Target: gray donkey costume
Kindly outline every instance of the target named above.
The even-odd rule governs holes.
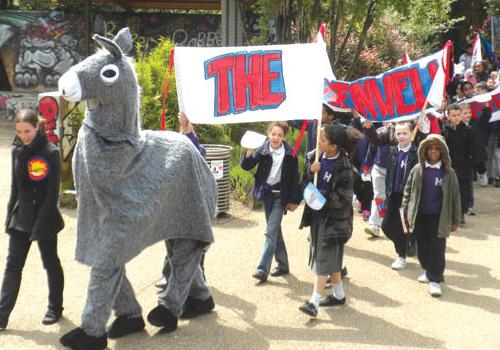
[[[164,239],[173,246],[172,266],[173,270],[168,289],[158,297],[159,306],[147,316],[151,323],[171,331],[177,327],[177,320],[183,311],[183,305],[200,308],[198,315],[213,310],[213,300],[198,265],[202,251],[214,240],[211,225],[215,212],[217,193],[217,185],[206,163],[189,139],[176,133],[147,131],[141,130],[139,120],[139,88],[132,63],[124,54],[132,48],[132,39],[128,28],[123,28],[113,40],[96,35],[92,38],[104,48],[73,67],[60,79],[59,88],[62,96],[71,101],[87,100],[86,116],[79,133],[73,161],[73,166],[78,203],[76,261],[92,266],[86,303],[82,316],[82,326],[61,337],[61,344],[77,349],[104,349],[107,345],[105,326],[113,308],[117,317],[106,335],[111,338],[142,330],[144,326],[141,307],[125,274],[125,264],[147,247]]]

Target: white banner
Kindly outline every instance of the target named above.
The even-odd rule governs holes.
[[[198,124],[218,124],[286,120],[317,119],[321,117],[323,97],[323,81],[329,68],[331,72],[324,42],[306,44],[209,48],[175,47],[175,69],[178,99],[180,111],[185,112],[190,122]]]

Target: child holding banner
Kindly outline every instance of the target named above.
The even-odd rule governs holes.
[[[399,209],[401,206],[404,188],[409,174],[411,170],[418,161],[417,146],[411,141],[412,131],[412,126],[410,122],[396,123],[395,136],[398,142],[398,146],[392,146],[390,150],[389,154],[386,178],[386,193],[387,209],[382,224],[382,229],[385,234],[394,244],[397,257],[390,267],[395,270],[402,270],[406,268],[406,260],[408,244],[407,239],[407,235],[403,230]]]
[[[250,170],[258,165],[254,178],[254,186],[252,192],[254,198],[264,201],[266,224],[265,234],[266,238],[262,254],[256,270],[252,277],[256,279],[261,283],[267,281],[268,275],[275,277],[289,274],[289,263],[281,226],[282,217],[289,210],[294,212],[302,198],[299,184],[298,159],[292,156],[292,148],[284,140],[288,130],[288,125],[284,122],[272,122],[268,130],[268,140],[256,150],[248,149],[241,162],[241,167],[245,170]],[[273,255],[278,265],[273,271],[270,271]]]
[[[308,174],[310,179],[318,173],[318,190],[328,199],[322,209],[314,210],[306,205],[302,217],[300,228],[309,226],[311,231],[309,264],[315,275],[314,282],[314,289],[310,299],[298,308],[303,312],[312,317],[317,317],[319,306],[332,306],[345,304],[345,294],[341,278],[341,273],[344,250],[344,244],[352,237],[353,223],[353,210],[352,206],[354,169],[346,154],[348,142],[348,135],[345,129],[338,125],[326,125],[322,129],[318,146],[321,153],[319,162],[314,162],[314,151],[308,155]],[[328,276],[330,276],[332,283],[332,294],[320,301]]]
[[[460,219],[461,210],[460,205],[460,191],[457,177],[454,170],[451,166],[451,161],[445,140],[441,135],[431,134],[422,141],[418,149],[419,163],[411,171],[404,190],[402,208],[408,218],[409,228],[417,237],[419,262],[424,271],[417,279],[422,283],[429,283],[429,293],[436,298],[442,295],[442,289],[440,283],[444,281],[446,239],[451,233],[456,230]]]

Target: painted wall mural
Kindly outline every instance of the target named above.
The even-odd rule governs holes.
[[[0,111],[5,111],[7,119],[12,119],[19,108],[37,106],[37,94],[56,90],[59,77],[70,67],[86,57],[85,47],[85,23],[82,13],[1,11],[0,16],[0,103]],[[129,26],[134,34],[134,39],[147,51],[155,47],[161,37],[169,38],[179,46],[199,46],[208,47],[221,46],[221,17],[217,15],[153,14],[149,13],[137,14],[108,13],[104,14],[95,14],[93,22],[93,32],[112,38],[123,26]]]
[[[79,16],[57,12],[27,12],[3,11],[0,15],[0,52],[0,58],[5,66],[9,82],[14,91],[45,91],[57,89],[58,78],[68,69],[84,57],[83,45],[85,24]]]
[[[4,91],[0,91],[0,111],[4,113],[6,120],[13,120],[15,116],[16,111],[20,109],[27,108],[36,108],[38,103],[37,100],[37,93],[19,93]]]
[[[130,27],[133,34],[134,41],[140,43],[146,51],[155,47],[160,37],[166,37],[173,41],[179,46],[213,47],[217,46],[221,46],[221,18],[217,15],[189,15],[167,14],[145,14],[102,14],[96,15],[94,22],[94,31],[108,37],[113,37],[122,27],[126,26]]]
[[[58,12],[35,12],[1,11],[0,16],[0,58],[5,68],[10,86],[16,92],[40,92],[54,90],[57,86],[58,79],[67,69],[85,57],[85,24],[82,13],[77,14]],[[129,26],[134,34],[136,42],[140,43],[146,51],[155,47],[160,37],[168,37],[180,46],[221,46],[220,30],[221,20],[219,15],[136,14],[107,13],[94,15],[93,32],[110,37],[114,36],[121,27]],[[0,90],[6,89],[0,86]]]

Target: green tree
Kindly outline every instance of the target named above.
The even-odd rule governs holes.
[[[266,28],[269,19],[275,20],[278,39],[280,43],[301,42],[310,41],[321,22],[326,22],[328,31],[327,38],[329,57],[335,74],[341,78],[346,79],[352,79],[357,76],[360,70],[359,63],[363,52],[371,47],[375,39],[386,33],[388,26],[396,27],[400,38],[404,38],[419,45],[424,45],[428,50],[437,42],[428,39],[433,39],[433,34],[442,32],[458,21],[448,18],[453,1],[447,0],[333,0],[329,1],[321,0],[258,0],[256,4],[256,10],[261,16],[261,28],[264,32],[261,38],[267,37]],[[404,47],[406,43],[397,43]]]

